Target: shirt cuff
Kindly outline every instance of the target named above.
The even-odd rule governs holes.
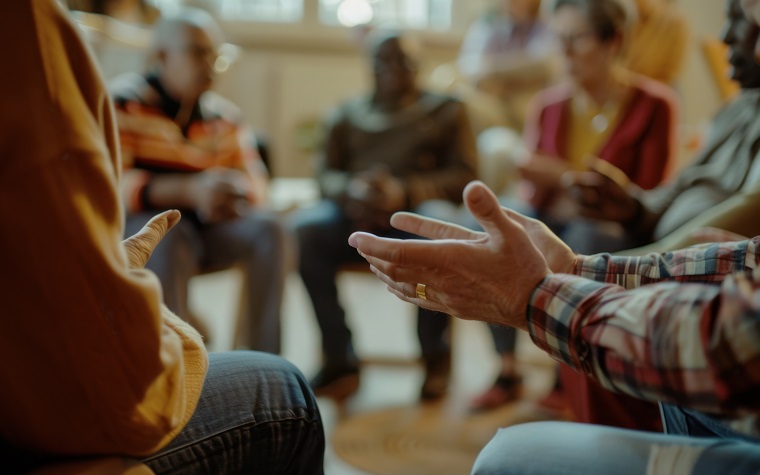
[[[613,286],[572,275],[553,274],[544,279],[535,289],[529,302],[527,314],[528,329],[533,342],[555,360],[568,365],[582,372],[591,372],[591,365],[589,359],[590,349],[588,343],[583,337],[582,332],[585,322],[592,314],[604,292]]]

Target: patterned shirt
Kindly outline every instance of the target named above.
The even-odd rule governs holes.
[[[675,252],[634,257],[600,255],[580,258],[574,275],[554,275],[544,280],[534,291],[528,309],[528,323],[533,341],[554,358],[592,377],[606,388],[645,399],[669,402],[732,418],[727,424],[743,433],[758,434],[756,416],[760,409],[760,279],[758,248],[759,236],[749,241],[702,245]]]

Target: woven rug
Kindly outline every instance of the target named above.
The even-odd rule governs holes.
[[[377,475],[450,475],[469,474],[478,453],[499,428],[522,422],[542,419],[531,403],[516,403],[492,412],[477,414],[469,414],[461,403],[453,404],[444,401],[440,404],[392,408],[363,413],[348,418],[339,423],[334,432],[332,442],[336,454],[346,462],[361,470]]]

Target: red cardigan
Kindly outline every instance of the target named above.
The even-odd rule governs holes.
[[[621,114],[619,122],[597,154],[598,157],[617,166],[635,183],[645,189],[653,188],[664,179],[675,160],[677,146],[676,135],[677,101],[672,91],[666,86],[657,82],[637,76],[633,86],[633,94]],[[630,396],[609,392],[593,381],[564,365],[560,365],[562,391],[576,421],[642,430],[661,431],[659,410],[656,404],[639,400]],[[566,86],[560,86],[541,93],[537,99],[536,113],[526,129],[526,139],[529,150],[564,159],[567,143],[567,123],[570,111],[571,90]]]
[[[668,86],[640,76],[633,76],[632,96],[624,106],[617,125],[596,155],[621,169],[633,182],[645,189],[651,189],[663,181],[676,159],[677,149],[677,121],[678,109],[676,96]],[[529,150],[539,153],[564,159],[566,155],[568,123],[571,105],[572,89],[565,85],[545,90],[537,96],[535,106],[526,126],[525,139]]]

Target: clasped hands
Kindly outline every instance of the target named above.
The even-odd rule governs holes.
[[[431,310],[443,312],[468,320],[476,320],[523,329],[528,329],[525,317],[530,297],[538,284],[552,273],[572,273],[578,257],[542,223],[501,207],[496,196],[481,182],[476,181],[469,184],[464,191],[464,203],[485,231],[477,232],[455,225],[409,213],[395,213],[391,219],[391,225],[397,229],[418,235],[429,240],[400,240],[380,237],[359,231],[350,236],[349,243],[369,262],[371,270],[387,285],[388,289],[400,299]],[[425,284],[425,299],[417,297],[417,283]]]

